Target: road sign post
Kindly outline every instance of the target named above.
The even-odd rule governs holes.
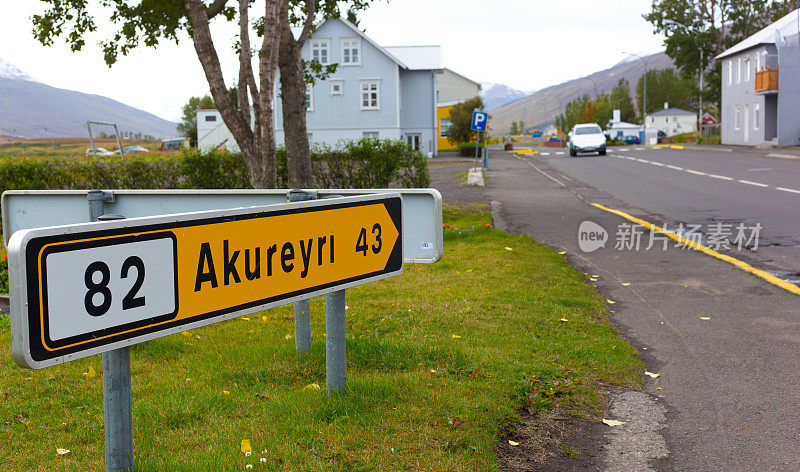
[[[303,354],[310,352],[311,348],[310,308],[310,299],[303,299],[294,303],[295,335],[295,339],[296,349],[298,353]],[[316,192],[311,192],[298,189],[292,189],[287,194],[287,201],[292,202],[315,200],[317,196]]]
[[[328,393],[344,393],[346,389],[346,313],[345,290],[339,290],[326,295],[326,388]]]
[[[488,118],[488,114],[487,113],[476,110],[473,113],[471,125],[472,130],[476,131],[476,144],[475,163],[474,168],[478,169],[478,160],[480,148],[480,132],[483,131],[485,135]]]

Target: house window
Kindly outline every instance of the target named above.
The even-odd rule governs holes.
[[[365,110],[375,109],[376,110],[380,108],[380,81],[376,79],[374,80],[359,80],[360,94],[360,109]]]
[[[755,130],[759,130],[760,128],[760,105],[761,104],[757,103],[753,105],[753,129]]]
[[[441,120],[440,118],[440,137],[447,137],[447,134],[452,125],[452,123],[450,119],[446,118],[442,118]]]
[[[745,78],[745,82],[749,82],[751,77],[750,62],[749,58],[746,58],[744,62]]]
[[[217,117],[213,115],[208,115],[206,116],[205,117],[205,121],[208,122],[215,122]]]
[[[362,133],[363,138],[378,138],[379,136],[379,132],[375,131],[367,131]]]
[[[741,58],[738,58],[737,61],[736,80],[736,84],[741,83],[742,71],[742,62]]]
[[[734,120],[735,130],[740,130],[741,128],[741,107],[737,105],[735,108],[735,113]]]
[[[361,61],[360,48],[361,42],[359,38],[343,38],[341,42],[342,48],[342,65],[360,65]]]
[[[312,39],[311,44],[311,52],[312,60],[319,62],[321,64],[330,64],[329,57],[329,40],[325,39]]]
[[[733,72],[733,64],[732,60],[729,60],[728,63],[728,85],[730,85],[732,84]]]
[[[313,85],[311,84],[306,84],[306,101],[307,111],[313,111]]]
[[[343,79],[331,79],[330,82],[330,94],[333,95],[342,95],[343,93]]]
[[[674,118],[673,116],[673,122],[677,123],[678,119],[676,115]]]

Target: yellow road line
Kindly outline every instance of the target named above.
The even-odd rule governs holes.
[[[640,225],[652,231],[656,231],[665,235],[679,243],[698,251],[736,266],[736,267],[794,294],[800,295],[800,287],[770,274],[762,270],[753,267],[745,262],[730,256],[715,251],[703,245],[687,239],[679,235],[660,227],[635,217],[622,211],[609,208],[597,203],[592,203],[593,206],[608,212],[615,214]]]

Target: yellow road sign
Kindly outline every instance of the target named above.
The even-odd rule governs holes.
[[[9,264],[12,277],[22,273],[20,287],[12,287],[14,339],[12,350],[18,365],[39,368],[238,316],[258,310],[399,274],[403,267],[401,210],[403,202],[399,194],[382,194],[221,211],[195,213],[26,230],[15,233],[9,246]]]

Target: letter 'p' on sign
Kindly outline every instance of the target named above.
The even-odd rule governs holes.
[[[473,112],[472,123],[471,129],[477,131],[486,131],[486,128],[488,120],[488,114],[483,112],[476,111]]]
[[[396,192],[288,204],[210,211],[15,231],[9,243],[9,270],[17,285],[12,290],[12,355],[22,367],[41,368],[281,305],[399,274],[403,267],[402,221],[402,197]]]

